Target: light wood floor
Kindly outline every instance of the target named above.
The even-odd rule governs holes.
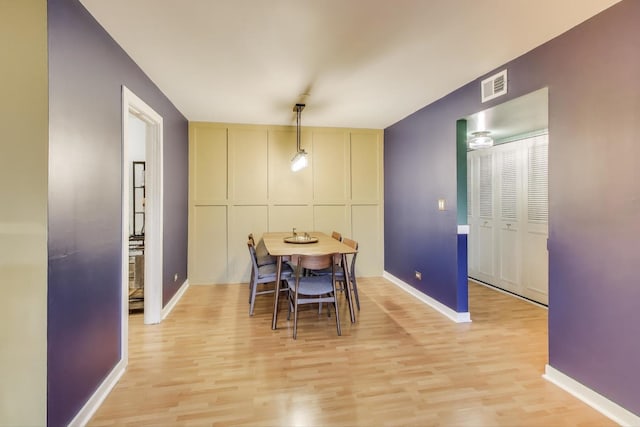
[[[299,314],[298,341],[292,339],[283,304],[278,331],[270,330],[272,295],[258,296],[255,317],[248,317],[247,285],[192,286],[162,325],[143,326],[142,315],[130,316],[129,368],[89,424],[93,426],[131,425],[308,426],[609,426],[614,423],[541,377],[547,360],[547,310],[472,283],[469,287],[472,324],[455,324],[382,278],[359,280],[362,307],[357,324],[350,324],[345,304],[341,307],[343,336],[337,337],[334,320],[309,309]]]

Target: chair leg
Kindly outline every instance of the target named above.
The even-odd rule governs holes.
[[[338,336],[341,336],[341,327],[339,317],[338,300],[335,289],[334,287],[334,294],[333,292],[334,300],[335,316],[336,320],[337,332]]]
[[[294,317],[293,336],[293,340],[297,339],[297,330],[298,310],[298,300],[297,289],[295,293],[294,308]]]
[[[356,279],[354,276],[351,281],[356,303],[357,309],[360,310],[360,306],[359,297]]]
[[[252,267],[249,284],[249,295],[248,302],[251,303],[251,298],[253,286],[252,287],[254,280],[254,275],[255,273]]]
[[[319,301],[318,314],[321,314],[322,312],[322,304],[323,306],[322,300],[320,303]],[[330,317],[330,305],[328,305],[327,308],[328,317]]]
[[[254,308],[256,295],[257,289],[257,283],[252,283],[251,289],[250,300],[250,309],[249,313],[252,317],[254,313]]]

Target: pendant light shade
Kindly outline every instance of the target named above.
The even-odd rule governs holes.
[[[308,163],[308,155],[305,150],[301,148],[301,113],[305,106],[305,104],[295,104],[293,111],[297,113],[296,130],[296,136],[297,150],[296,155],[292,158],[291,165],[291,170],[295,172],[307,167]]]
[[[291,170],[295,172],[307,167],[308,163],[307,157],[307,153],[303,150],[301,150],[293,157],[291,165]]]
[[[487,131],[478,131],[472,132],[471,137],[467,140],[469,149],[479,149],[492,147],[494,144],[494,140],[489,136],[491,132]]]

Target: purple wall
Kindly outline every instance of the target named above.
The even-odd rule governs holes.
[[[49,189],[48,368],[48,423],[52,426],[68,424],[120,359],[121,299],[121,200],[122,164],[121,85],[125,85],[151,106],[164,120],[164,248],[163,298],[166,303],[185,279],[187,264],[188,122],[171,103],[105,32],[77,0],[48,0],[50,138]],[[180,280],[174,284],[173,275],[177,271]]]
[[[456,188],[456,118],[439,103],[429,106],[385,130],[384,158],[385,178],[385,270],[450,307],[456,308],[457,247]],[[439,212],[437,200],[444,197],[448,206],[447,210]],[[422,281],[415,279],[415,271],[422,272]],[[447,122],[451,126],[441,126]]]
[[[480,104],[479,83],[483,76],[385,130],[385,270],[456,310],[456,270],[459,259],[455,252],[456,216],[437,215],[436,199],[445,197],[455,213],[456,187],[455,152],[457,119],[547,86],[549,90],[549,194],[550,216],[549,239],[549,364],[634,413],[640,414],[640,343],[636,316],[640,302],[637,268],[640,263],[640,169],[636,166],[640,153],[640,24],[640,1],[625,0],[548,43],[489,73],[509,68],[509,95],[484,104]],[[423,269],[423,282],[413,280],[413,270]]]

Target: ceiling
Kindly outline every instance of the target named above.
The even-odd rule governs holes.
[[[294,103],[306,103],[302,116],[302,125],[382,129],[394,123],[465,84],[562,33],[613,4],[619,0],[229,0],[80,0],[95,18],[190,121],[295,125]]]

